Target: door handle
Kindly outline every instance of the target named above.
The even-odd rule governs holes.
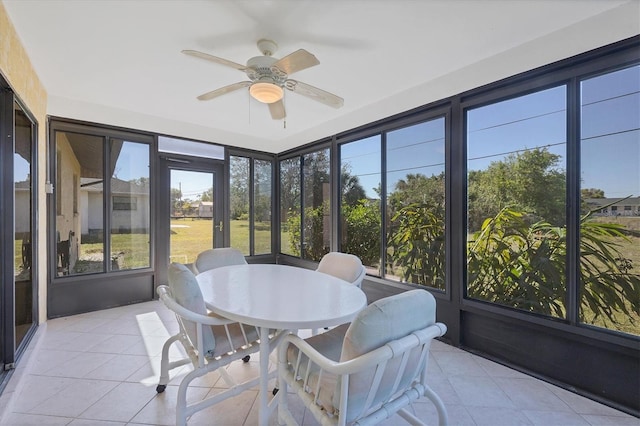
[[[218,225],[216,227],[221,233],[223,230],[223,221],[220,221]]]

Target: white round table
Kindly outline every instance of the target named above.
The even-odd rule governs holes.
[[[262,264],[252,264],[221,267],[200,273],[197,278],[205,302],[208,308],[222,316],[240,322],[258,327],[260,331],[260,402],[259,425],[267,424],[270,411],[273,407],[269,407],[267,398],[268,368],[269,355],[272,349],[269,345],[268,333],[270,329],[286,330],[313,329],[343,324],[352,320],[358,312],[366,306],[366,297],[360,288],[332,276],[312,270],[282,265]]]

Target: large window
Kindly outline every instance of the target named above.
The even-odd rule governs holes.
[[[567,124],[566,117],[566,86],[561,86],[472,109],[466,113],[467,139],[468,203],[467,295],[472,298],[491,302],[535,313],[564,318],[566,314],[566,184],[565,169]]]
[[[54,187],[56,192],[56,272],[57,276],[105,272],[116,270],[150,267],[150,201],[149,166],[150,150],[148,144],[76,133],[57,131],[55,135],[56,163],[56,183]],[[108,159],[105,172],[105,154]],[[109,180],[105,182],[105,176],[110,176]]]
[[[395,280],[428,286],[444,290],[445,284],[445,118],[439,118],[386,133],[386,244],[387,252],[385,278]]]
[[[300,240],[301,212],[300,210],[301,206],[300,193],[301,195],[300,156],[280,161],[280,241],[280,253],[296,256],[300,256]]]
[[[239,249],[246,255],[270,254],[272,238],[271,222],[272,216],[271,212],[272,204],[272,161],[239,156],[231,155],[230,163],[230,246]]]
[[[340,250],[357,255],[367,267],[369,274],[383,277],[390,280],[445,289],[445,117],[440,117],[340,145],[341,172],[340,181],[341,200],[340,215]]]
[[[304,155],[280,161],[281,195],[280,199],[281,221],[281,253],[287,254],[311,260],[319,261],[330,249],[330,155],[328,149],[323,149]]]
[[[381,270],[381,182],[381,135],[377,135],[340,145],[341,174],[340,179],[340,251],[358,256],[366,267],[369,274],[381,276]]]
[[[319,261],[324,255],[330,251],[330,178],[329,149],[324,149],[303,156],[303,232],[302,239],[303,245],[302,258]]]
[[[110,265],[111,270],[150,267],[150,214],[149,145],[120,139],[110,139],[109,150],[111,158],[116,160],[111,173],[110,189],[112,196],[110,226],[111,234],[110,249],[111,254]]]
[[[254,234],[255,238],[254,245],[254,255],[267,254],[272,252],[271,244],[272,238],[271,224],[272,216],[272,181],[273,177],[272,170],[272,162],[263,160],[254,160],[254,191],[253,195],[254,215]]]
[[[640,285],[640,65],[631,67],[581,81],[580,123],[581,135],[580,153],[581,176],[580,273],[582,287],[580,297],[580,320],[585,323],[640,335],[640,314],[638,310],[638,291]]]
[[[230,156],[230,246],[239,250],[246,255],[250,255],[250,220],[249,216],[250,208],[250,190],[249,186],[250,178],[250,159],[245,157],[235,156]]]

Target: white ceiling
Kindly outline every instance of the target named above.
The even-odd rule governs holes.
[[[542,65],[599,47],[640,33],[640,1],[594,0],[308,0],[236,1],[214,0],[28,0],[2,0],[48,94],[48,114],[277,153],[331,135]],[[277,59],[303,47],[315,55],[321,64],[294,74],[293,78],[344,97],[344,107],[336,110],[289,91],[285,96],[287,123],[271,120],[267,107],[252,99],[245,89],[208,101],[198,101],[195,96],[246,79],[244,72],[181,54],[182,49],[194,49],[244,64],[250,57],[260,55],[255,42],[262,37],[278,42]]]

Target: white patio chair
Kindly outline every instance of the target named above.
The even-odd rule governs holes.
[[[352,323],[335,328],[327,332],[304,340],[295,335],[287,335],[278,348],[278,368],[280,384],[278,417],[281,424],[297,424],[286,404],[289,385],[321,425],[375,424],[397,413],[411,424],[420,425],[424,423],[405,408],[424,395],[436,406],[440,425],[446,425],[448,421],[446,409],[438,396],[427,384],[427,366],[430,344],[433,338],[444,335],[446,328],[445,324],[435,322],[435,300],[431,294],[423,290],[413,290],[401,294],[378,300],[359,313]]]
[[[366,270],[361,261],[357,256],[339,252],[329,252],[323,256],[316,270],[316,271],[328,274],[348,282],[360,288],[361,288],[362,282],[366,274]],[[312,335],[318,334],[318,329],[312,330]]]
[[[168,269],[169,286],[159,286],[157,291],[163,303],[176,314],[179,326],[179,332],[167,340],[162,348],[161,373],[157,390],[158,394],[164,391],[170,379],[169,370],[191,363],[194,369],[183,378],[179,386],[176,405],[176,425],[182,426],[186,424],[187,418],[196,412],[236,395],[258,384],[259,376],[238,385],[229,375],[224,368],[219,368],[259,350],[259,333],[255,327],[235,322],[207,312],[200,288],[192,272],[184,265],[177,263],[171,263]],[[189,385],[193,380],[217,369],[230,388],[202,401],[187,405],[186,395]],[[176,341],[180,342],[187,354],[187,358],[170,361],[169,356],[170,347]],[[285,333],[273,333],[270,338],[270,345],[276,345]]]
[[[198,254],[195,262],[195,266],[198,272],[204,272],[208,270],[224,266],[247,264],[245,257],[239,250],[232,248],[217,248],[206,250]]]
[[[361,287],[362,282],[366,273],[365,267],[362,264],[361,260],[355,255],[337,252],[329,252],[323,256],[316,270],[316,271],[328,274],[341,279],[359,287]]]

